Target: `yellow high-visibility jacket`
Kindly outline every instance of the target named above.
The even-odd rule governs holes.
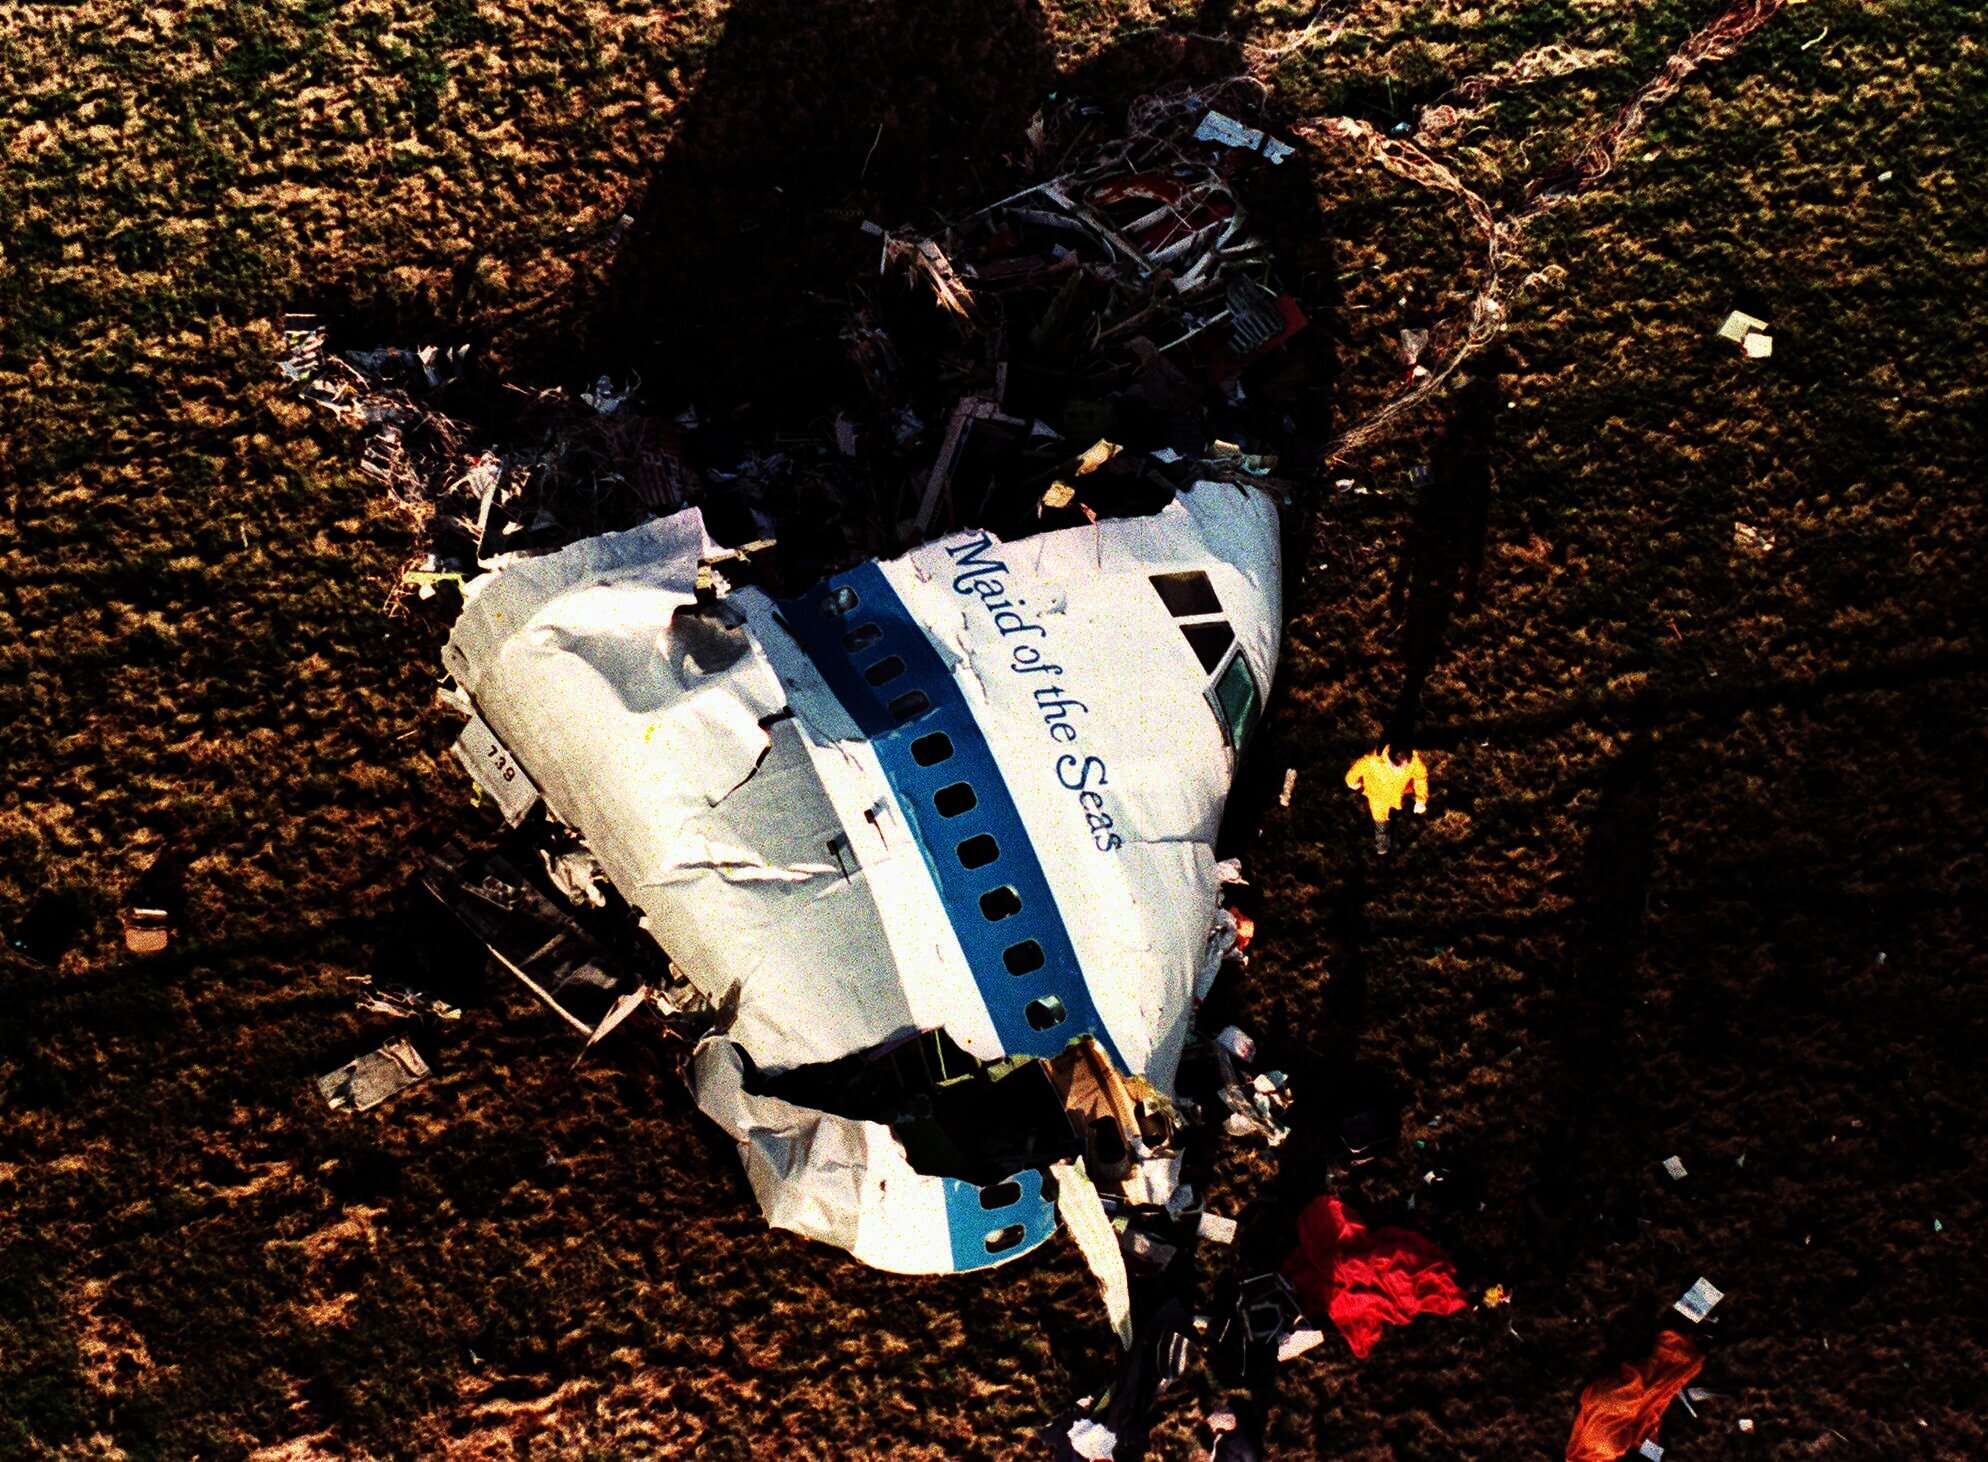
[[[1426,802],[1428,791],[1428,776],[1426,767],[1418,753],[1413,753],[1405,766],[1396,766],[1389,760],[1387,747],[1378,752],[1366,755],[1355,762],[1346,774],[1345,782],[1348,788],[1365,792],[1373,819],[1377,822],[1386,822],[1390,814],[1401,807],[1405,793],[1411,784],[1417,801]]]

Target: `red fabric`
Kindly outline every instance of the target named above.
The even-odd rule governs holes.
[[[1614,1462],[1657,1433],[1661,1419],[1674,1397],[1701,1369],[1705,1361],[1690,1339],[1674,1330],[1661,1331],[1650,1357],[1639,1366],[1624,1363],[1612,1378],[1590,1384],[1582,1393],[1579,1410],[1565,1454],[1566,1462]]]
[[[1299,1218],[1299,1248],[1287,1259],[1282,1272],[1293,1283],[1308,1313],[1329,1315],[1360,1359],[1368,1355],[1387,1324],[1406,1324],[1419,1314],[1449,1315],[1468,1307],[1450,1261],[1437,1246],[1421,1235],[1400,1228],[1367,1229],[1354,1211],[1333,1197],[1316,1199]]]

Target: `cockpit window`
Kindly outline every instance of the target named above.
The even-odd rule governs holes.
[[[1204,671],[1213,673],[1220,664],[1224,655],[1235,640],[1234,632],[1226,621],[1216,620],[1182,625],[1181,630],[1196,654]]]
[[[1260,692],[1246,658],[1238,651],[1216,679],[1208,694],[1224,725],[1230,745],[1238,750],[1246,743],[1261,712]]]
[[[1176,618],[1221,613],[1222,607],[1206,573],[1199,570],[1152,575],[1149,579],[1170,613]]]

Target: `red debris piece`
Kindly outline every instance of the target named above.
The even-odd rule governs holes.
[[[1419,1234],[1399,1228],[1367,1229],[1356,1212],[1336,1198],[1316,1199],[1299,1218],[1299,1247],[1286,1261],[1282,1272],[1293,1283],[1308,1313],[1330,1315],[1358,1358],[1366,1358],[1387,1324],[1406,1324],[1418,1314],[1450,1315],[1468,1307],[1450,1259],[1433,1243]]]

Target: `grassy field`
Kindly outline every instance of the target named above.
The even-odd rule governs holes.
[[[453,945],[422,946],[404,890],[422,839],[484,832],[432,704],[441,625],[383,609],[409,539],[356,468],[356,442],[274,380],[276,312],[320,308],[352,344],[471,341],[493,377],[573,385],[606,363],[641,369],[657,399],[728,403],[794,392],[827,355],[856,218],[919,222],[1001,183],[1027,117],[1052,90],[1110,96],[1257,63],[1280,115],[1407,116],[1455,82],[1557,40],[1613,53],[1589,70],[1504,94],[1452,154],[1472,184],[1506,205],[1630,94],[1713,7],[1710,0],[1325,6],[1343,28],[1277,56],[1315,12],[1296,5],[748,0],[674,8],[513,0],[83,4],[0,6],[0,923],[50,887],[78,895],[91,928],[55,971],[0,961],[0,1457],[1016,1457],[1042,1454],[1036,1429],[1108,1375],[1113,1343],[1068,1245],[980,1279],[901,1281],[763,1227],[727,1148],[695,1114],[664,1053],[626,1039],[578,1070],[560,1027]],[[1279,1153],[1225,1156],[1209,1197],[1244,1220],[1244,1272],[1281,1260],[1297,1207],[1327,1184],[1320,1117],[1354,1085],[1387,1087],[1405,1107],[1404,1153],[1337,1185],[1371,1215],[1420,1227],[1514,1303],[1392,1333],[1363,1365],[1332,1340],[1258,1396],[1277,1456],[1557,1456],[1581,1385],[1644,1349],[1670,1301],[1701,1273],[1725,1290],[1702,1383],[1730,1396],[1665,1434],[1676,1458],[1988,1456],[1984,927],[1988,896],[1988,662],[1980,280],[1988,266],[1988,72],[1974,8],[1941,0],[1808,0],[1679,92],[1605,186],[1527,233],[1507,330],[1439,403],[1308,487],[1317,521],[1242,821],[1262,907],[1251,975],[1224,1004],[1295,1077],[1310,1119]],[[1306,150],[1280,175],[1263,217],[1316,325],[1320,413],[1350,424],[1399,382],[1397,334],[1455,306],[1470,262],[1445,204],[1332,150]],[[369,1118],[326,1113],[309,1079],[383,1038],[345,980],[399,959],[480,994],[435,1049],[436,1078]],[[1340,772],[1383,722],[1410,709],[1435,767],[1432,814],[1378,867]],[[185,937],[164,957],[125,956],[113,915],[132,876],[169,842],[187,854]],[[1218,1392],[1202,1371],[1163,1407],[1154,1455],[1199,1457],[1196,1421]],[[1750,362],[1712,334],[1733,307],[1770,321],[1774,357]],[[1468,1200],[1406,1205],[1438,1163]],[[1735,552],[1735,521],[1773,536],[1767,555]],[[1296,766],[1288,813],[1260,794]]]

